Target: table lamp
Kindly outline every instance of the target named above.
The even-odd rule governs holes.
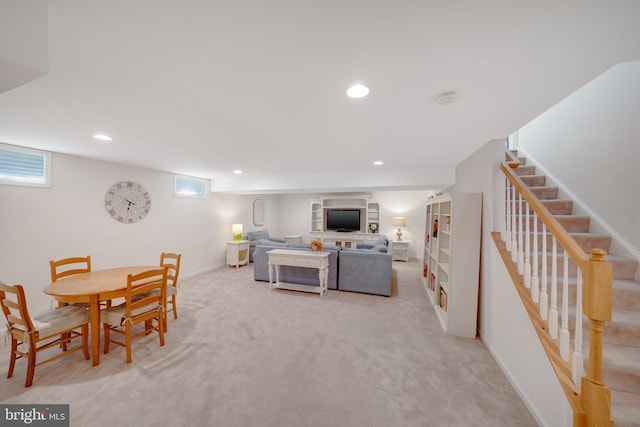
[[[242,240],[242,236],[243,226],[242,224],[233,224],[232,227],[232,232],[234,236],[234,241],[238,241]]]
[[[398,228],[396,235],[397,235],[397,240],[401,242],[402,233],[401,228],[406,226],[406,218],[404,217],[394,217],[393,220],[393,225]]]

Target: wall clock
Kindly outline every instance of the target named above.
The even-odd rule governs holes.
[[[108,214],[114,219],[122,223],[134,223],[143,219],[148,213],[151,207],[151,201],[150,196],[144,187],[137,183],[130,181],[124,181],[113,185],[108,190],[105,196],[105,208]]]

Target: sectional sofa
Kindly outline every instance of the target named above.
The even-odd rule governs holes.
[[[333,246],[325,245],[322,250],[330,252],[328,285],[329,289],[340,290],[386,296],[390,296],[392,288],[392,242],[382,234],[375,244],[358,244],[355,250]],[[277,248],[283,248],[295,250],[311,251],[310,245],[302,243],[288,244],[264,239],[257,242],[253,254],[254,272],[254,279],[260,281],[269,281],[268,251]],[[280,281],[317,286],[319,281],[317,270],[306,268],[287,266],[280,266]]]

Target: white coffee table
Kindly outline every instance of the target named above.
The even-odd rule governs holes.
[[[284,289],[318,293],[322,297],[327,291],[329,258],[330,252],[278,249],[267,251],[269,258],[269,275],[270,289]],[[319,286],[308,285],[280,282],[279,278],[280,270],[280,265],[284,265],[311,268],[317,268],[319,273]],[[273,280],[273,272],[275,269],[275,284]]]

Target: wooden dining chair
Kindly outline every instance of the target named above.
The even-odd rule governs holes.
[[[63,278],[79,274],[91,272],[91,259],[90,255],[85,257],[74,257],[57,260],[49,260],[50,268],[51,282],[54,283]],[[74,303],[73,305],[88,307],[88,303]],[[69,304],[58,301],[58,308]]]
[[[125,296],[125,302],[117,306],[112,306],[101,311],[104,333],[104,354],[108,354],[110,343],[126,347],[127,363],[132,362],[131,342],[132,338],[148,334],[154,331],[158,332],[161,346],[164,346],[165,306],[167,282],[167,274],[168,266],[145,271],[135,275],[129,274],[127,278],[127,290]],[[125,342],[119,341],[111,338],[111,332],[125,336]],[[144,323],[144,328],[134,334],[132,328],[140,323]]]
[[[169,312],[173,312],[174,319],[178,318],[176,302],[178,290],[177,286],[178,284],[178,279],[180,268],[181,254],[173,253],[168,253],[162,252],[160,259],[160,266],[168,266],[167,287],[167,297],[165,301],[165,316]],[[170,303],[172,308],[168,309],[168,302],[169,298],[171,299]]]
[[[16,360],[22,358],[28,358],[28,363],[25,387],[30,387],[33,382],[35,367],[82,349],[85,360],[89,360],[88,331],[89,314],[87,309],[74,306],[65,306],[33,317],[29,315],[24,289],[21,285],[8,285],[0,282],[0,304],[7,323],[7,332],[11,337],[11,353],[7,378],[12,378]],[[62,352],[52,356],[40,362],[36,361],[37,353],[55,346],[61,345],[64,341]],[[68,343],[78,338],[82,339],[82,344],[75,347],[67,347]]]
[[[50,260],[51,283],[52,283],[69,276],[84,273],[91,272],[91,259],[90,255],[85,257],[74,257],[57,260]]]

